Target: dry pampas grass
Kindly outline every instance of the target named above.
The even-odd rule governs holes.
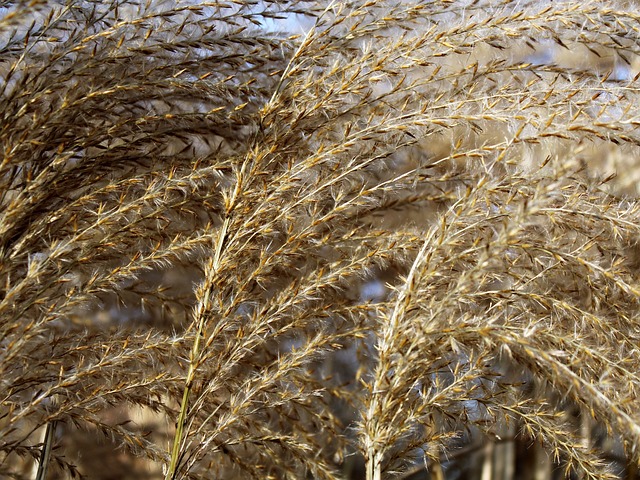
[[[600,1],[237,1],[4,1],[0,16],[0,475],[5,478],[260,478],[442,478],[454,471],[449,465],[476,438],[497,439],[506,432],[544,449],[565,473],[580,478],[617,477],[603,439],[620,442],[626,472],[635,471],[640,443],[640,365],[638,159],[640,18],[634,3]],[[583,426],[604,431],[594,439]]]

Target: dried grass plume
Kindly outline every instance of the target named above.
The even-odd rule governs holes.
[[[617,478],[603,444],[585,433],[584,425],[597,425],[623,446],[625,469],[638,465],[640,438],[640,316],[639,92],[640,16],[635,2],[601,1],[256,1],[27,0],[3,2],[0,11],[0,473],[3,478],[125,478],[388,479],[422,471],[423,478],[443,478],[455,453],[474,438],[497,439],[507,431],[543,448],[574,478]]]

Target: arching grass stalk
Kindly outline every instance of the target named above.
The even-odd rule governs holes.
[[[170,464],[165,476],[166,480],[175,479],[178,469],[182,443],[184,435],[184,429],[187,418],[187,412],[193,384],[200,359],[200,342],[204,335],[206,324],[206,316],[209,309],[208,306],[210,299],[210,281],[219,264],[223,246],[227,233],[229,222],[228,215],[221,228],[217,243],[213,260],[209,265],[205,282],[202,301],[199,302],[196,309],[197,327],[196,335],[194,341],[190,354],[189,368],[187,374],[179,413],[171,453]]]

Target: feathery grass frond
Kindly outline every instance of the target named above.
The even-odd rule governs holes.
[[[104,458],[138,478],[275,478],[356,478],[360,462],[367,480],[383,480],[422,463],[441,476],[448,452],[473,437],[498,438],[506,428],[529,441],[539,441],[567,472],[590,478],[615,478],[600,449],[570,418],[568,405],[624,443],[629,462],[637,464],[640,441],[638,343],[640,205],[637,196],[640,111],[637,90],[640,20],[634,2],[572,1],[383,1],[313,2],[301,0],[248,2],[43,0],[4,2],[0,18],[0,475],[13,478],[53,475],[99,475],[94,463]],[[74,445],[93,443],[98,435],[121,453],[74,456]]]

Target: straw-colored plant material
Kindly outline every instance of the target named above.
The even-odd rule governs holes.
[[[174,478],[345,478],[348,464],[364,462],[367,480],[381,480],[420,464],[435,472],[462,435],[499,435],[500,425],[517,425],[518,434],[539,442],[567,469],[588,478],[609,478],[601,454],[567,418],[560,403],[574,405],[625,442],[629,462],[637,462],[640,430],[638,238],[640,226],[636,184],[640,118],[637,73],[640,21],[635,4],[609,1],[250,1],[4,1],[0,20],[0,477],[32,478],[35,471],[100,478],[104,453],[74,453],[87,437],[104,436],[113,450],[107,465],[128,465],[129,475]]]

